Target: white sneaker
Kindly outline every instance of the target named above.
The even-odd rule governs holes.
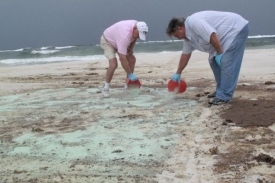
[[[127,90],[128,88],[127,84],[124,84],[124,90]]]
[[[102,92],[103,97],[107,98],[108,96],[109,98],[109,88],[104,88],[103,87]]]

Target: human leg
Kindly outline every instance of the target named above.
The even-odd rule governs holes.
[[[102,93],[104,97],[109,97],[109,86],[113,76],[114,72],[117,67],[117,62],[116,58],[109,60],[109,66],[106,72],[106,77],[104,86],[102,90]]]
[[[105,84],[102,90],[102,93],[104,97],[108,97],[109,95],[109,85],[112,79],[114,73],[116,69],[118,64],[117,65],[117,60],[115,55],[116,53],[116,49],[111,46],[104,37],[105,36],[102,36],[100,42],[101,47],[104,51],[104,52],[105,57],[109,60],[109,66],[106,72]]]
[[[228,49],[224,54],[222,58],[221,67],[221,74],[220,87],[218,87],[216,97],[225,101],[229,101],[233,96],[237,83],[241,66],[242,61],[245,48],[245,44],[248,36],[248,26],[246,25],[242,30],[236,37]]]
[[[114,73],[118,65],[117,60],[116,58],[113,58],[109,60],[109,66],[106,72],[106,77],[105,81],[106,83],[110,83],[112,79]]]
[[[215,92],[208,96],[210,97],[207,98],[214,98],[216,96],[216,92],[219,87],[220,87],[221,81],[221,69],[215,61],[213,57],[211,62],[209,62],[210,64],[210,66],[214,75],[216,83],[216,88]]]
[[[118,64],[117,63],[116,55],[115,55],[117,51],[113,46],[109,43],[108,42],[102,34],[100,41],[101,48],[103,49],[105,57],[107,58],[109,62],[109,66],[106,73],[106,83],[110,83],[113,76],[114,72],[117,67]]]

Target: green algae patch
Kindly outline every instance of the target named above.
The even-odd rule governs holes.
[[[19,161],[28,161],[28,166],[16,165],[18,169],[35,172],[35,168],[43,169],[45,175],[58,170],[66,174],[76,166],[85,166],[84,174],[91,172],[101,175],[119,174],[140,175],[152,175],[160,170],[162,165],[171,155],[178,143],[185,136],[178,129],[189,123],[191,119],[195,119],[195,109],[197,105],[196,101],[187,99],[182,95],[169,94],[166,89],[156,89],[142,88],[136,91],[117,89],[110,89],[110,98],[103,98],[98,89],[90,88],[67,88],[52,90],[54,89],[41,90],[28,94],[24,93],[11,96],[0,97],[0,121],[4,121],[0,130],[1,147],[0,145],[1,156],[6,158],[0,165],[5,161],[12,159]],[[110,167],[108,172],[100,171],[104,166]],[[38,161],[43,161],[43,166],[39,165]],[[147,166],[151,167],[145,172]],[[124,169],[125,165],[129,169]]]

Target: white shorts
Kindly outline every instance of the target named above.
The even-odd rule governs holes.
[[[107,59],[109,60],[115,58],[116,58],[117,49],[112,46],[106,39],[103,35],[102,35],[100,39],[100,45],[103,50],[104,50],[104,54]]]

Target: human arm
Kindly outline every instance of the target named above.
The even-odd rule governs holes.
[[[176,73],[181,75],[182,72],[187,65],[192,53],[188,53],[190,54],[182,54],[179,62],[178,68]]]
[[[124,55],[120,53],[118,53],[119,57],[119,59],[123,68],[127,74],[128,76],[131,72],[131,70],[128,64],[128,61],[126,55]]]
[[[219,38],[215,32],[213,32],[210,37],[210,43],[214,48],[217,53],[218,54],[222,54],[223,52],[223,51]]]
[[[138,79],[132,72],[130,67],[129,66],[128,61],[126,55],[125,55],[118,53],[119,57],[119,59],[123,68],[127,74],[128,78],[132,81],[134,81]]]
[[[214,48],[217,53],[215,57],[215,60],[219,67],[220,65],[221,67],[221,61],[223,54],[223,49],[222,49],[220,41],[216,33],[213,32],[210,37],[210,43]]]
[[[190,54],[182,54],[179,62],[178,68],[176,74],[172,75],[172,78],[170,78],[174,81],[180,82],[180,80],[181,74],[184,69],[187,65],[192,53],[188,53]]]
[[[134,39],[130,44],[128,47],[127,52],[129,55],[133,55],[133,49],[135,45],[137,39]]]

